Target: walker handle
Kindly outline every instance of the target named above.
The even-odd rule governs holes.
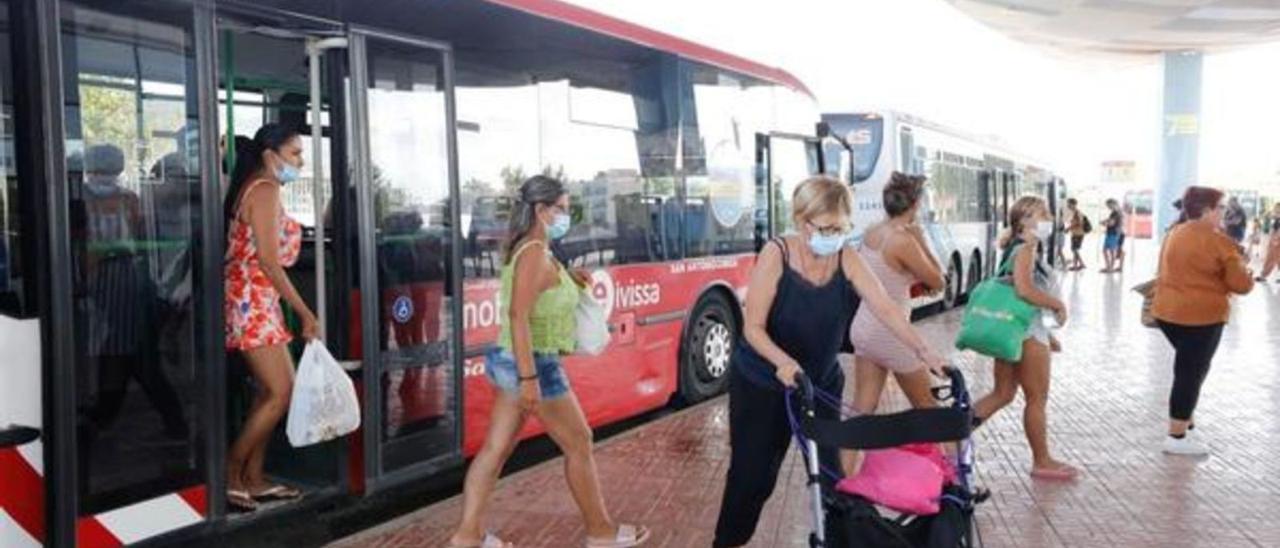
[[[967,385],[961,370],[953,365],[947,365],[943,369],[950,381],[950,384],[946,386],[936,386],[931,388],[931,392],[936,400],[943,401],[955,398],[962,394],[967,395]]]
[[[802,371],[796,373],[794,378],[796,382],[796,389],[799,393],[802,400],[808,409],[813,409],[814,403],[814,390],[812,382]]]

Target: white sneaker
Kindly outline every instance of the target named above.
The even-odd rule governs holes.
[[[1166,435],[1162,445],[1162,451],[1169,454],[1193,456],[1202,456],[1211,454],[1209,448],[1205,445],[1194,434],[1185,436],[1181,439],[1174,438]]]

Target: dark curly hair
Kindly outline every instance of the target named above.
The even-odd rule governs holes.
[[[888,216],[896,217],[908,211],[917,204],[923,194],[924,188],[927,178],[921,175],[910,175],[895,171],[890,175],[890,180],[883,190],[883,206]]]

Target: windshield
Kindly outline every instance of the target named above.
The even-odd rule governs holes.
[[[875,169],[883,141],[884,126],[883,118],[874,114],[860,114],[856,115],[837,115],[825,117],[834,133],[846,139],[853,149],[853,179],[855,183],[868,179]],[[832,164],[831,172],[841,172],[844,155],[840,154],[842,148],[837,145],[830,145],[826,147],[826,156]]]

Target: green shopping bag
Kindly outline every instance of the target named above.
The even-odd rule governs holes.
[[[977,285],[972,292],[965,310],[960,331],[955,344],[958,349],[971,351],[1008,362],[1019,362],[1022,355],[1022,346],[1032,322],[1039,318],[1040,310],[1018,296],[1010,278],[1012,257],[1017,253],[1010,252],[1002,264],[996,276]]]

